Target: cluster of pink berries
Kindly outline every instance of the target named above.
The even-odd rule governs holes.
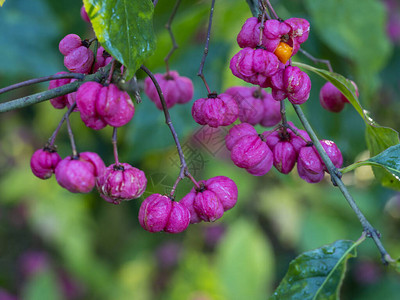
[[[322,180],[327,169],[305,131],[297,129],[294,125],[289,122],[289,124],[292,129],[281,126],[276,130],[268,131],[258,134],[254,127],[247,123],[243,123],[233,126],[226,137],[226,146],[231,152],[231,158],[234,164],[255,176],[261,176],[266,174],[271,169],[272,165],[280,172],[284,174],[290,173],[297,161],[297,169],[300,177],[310,183],[315,183]],[[342,166],[343,161],[342,154],[334,142],[326,140],[321,140],[320,142],[335,166],[338,168]]]
[[[189,224],[198,223],[202,221],[209,222],[213,222],[223,216],[224,212],[234,207],[237,201],[238,192],[236,184],[230,179],[224,176],[217,176],[204,181],[199,182],[198,186],[193,188],[192,191],[178,202],[173,201],[170,197],[158,194],[154,194],[145,199],[140,208],[139,213],[139,222],[144,229],[150,232],[156,232],[163,231],[171,233],[176,233],[181,232],[187,228]]]
[[[142,195],[146,188],[147,182],[144,172],[126,163],[118,164],[113,164],[106,168],[104,163],[97,153],[89,152],[81,152],[76,157],[70,156],[62,159],[56,151],[50,147],[46,147],[36,151],[31,158],[31,169],[35,176],[42,179],[49,179],[54,172],[58,184],[72,193],[88,193],[96,186],[102,198],[114,204],[119,204],[120,202],[138,198]]]
[[[298,18],[292,18],[285,21],[273,20],[266,20],[263,25],[258,18],[252,17],[247,20],[243,26],[237,38],[238,44],[243,49],[233,56],[230,62],[230,68],[233,74],[247,82],[257,85],[263,88],[270,87],[272,90],[272,95],[275,100],[280,101],[286,98],[293,104],[301,104],[307,101],[309,97],[311,86],[311,81],[307,74],[301,71],[298,67],[294,67],[287,63],[290,57],[297,53],[301,44],[307,40],[310,28],[308,21]],[[261,27],[263,31],[260,35]]]
[[[178,103],[183,104],[188,102],[192,99],[193,95],[193,85],[192,81],[188,77],[180,76],[177,71],[170,71],[164,74],[159,73],[153,74],[159,84],[165,100],[168,109]],[[150,100],[154,102],[158,109],[162,110],[162,106],[157,90],[150,77],[146,77],[145,82],[144,93],[148,96]]]

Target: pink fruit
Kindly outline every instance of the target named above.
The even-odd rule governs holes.
[[[126,201],[138,198],[143,194],[146,188],[147,182],[144,172],[126,163],[124,163],[117,165],[113,164],[106,168],[102,176],[97,177],[96,185],[101,197],[107,201],[114,204],[119,204],[123,201]]]
[[[215,128],[221,126],[227,126],[233,123],[237,118],[239,113],[239,109],[237,104],[235,100],[229,95],[224,93],[218,94],[213,93],[208,95],[208,98],[201,98],[195,101],[192,107],[192,114],[193,118],[198,124],[203,125],[208,125]]]
[[[55,170],[58,164],[62,160],[58,153],[51,149],[44,147],[46,148],[40,149],[35,151],[31,158],[30,164],[33,174],[39,178],[43,179],[47,179],[51,177]]]
[[[158,194],[153,194],[146,198],[141,205],[139,212],[139,221],[141,226],[146,230],[150,232],[156,232],[163,231],[171,233],[178,233],[184,231],[188,227],[190,220],[190,212],[185,206],[180,203],[172,201],[169,197]]]
[[[78,35],[74,34],[69,34],[66,36],[60,41],[59,46],[59,51],[65,56],[66,56],[74,50],[82,46],[82,42],[80,37]]]
[[[56,180],[61,186],[74,193],[87,193],[91,191],[95,185],[96,177],[100,176],[104,171],[105,167],[100,157],[95,153],[87,152],[83,152],[76,158],[69,156],[59,162],[55,170]]]
[[[191,80],[187,77],[179,76],[178,72],[174,71],[170,71],[164,74],[158,73],[154,75],[157,80],[159,84],[165,100],[168,109],[173,106],[177,103],[186,103],[192,99],[193,95],[193,85]],[[145,92],[148,97],[155,103],[158,109],[162,110],[162,105],[157,91],[155,86],[149,76],[145,80]]]
[[[238,194],[238,190],[236,185],[234,181],[227,177],[223,176],[217,176],[211,178],[206,181],[205,185],[207,189],[215,193],[217,197],[220,201],[225,211],[226,211],[234,207],[237,201]]]

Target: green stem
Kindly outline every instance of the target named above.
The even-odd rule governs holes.
[[[309,135],[316,149],[324,163],[328,171],[331,176],[332,181],[340,190],[352,209],[356,214],[367,236],[372,238],[381,254],[382,260],[385,265],[393,260],[385,249],[380,240],[380,234],[369,222],[361,211],[358,206],[341,179],[341,174],[336,167],[335,167],[319,141],[319,140],[299,105],[293,105],[295,111],[303,125],[305,129]]]
[[[85,76],[85,78],[81,81],[76,81],[57,88],[38,93],[6,102],[0,104],[0,113],[5,112],[39,103],[47,100],[68,94],[76,91],[83,82],[94,81],[100,82],[106,76],[107,72],[102,71],[98,71],[97,73]]]

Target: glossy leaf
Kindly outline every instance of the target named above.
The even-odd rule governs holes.
[[[398,132],[392,128],[380,126],[369,116],[369,112],[362,107],[356,95],[354,86],[351,81],[339,74],[320,69],[301,63],[293,63],[297,66],[313,72],[317,74],[337,87],[346,97],[363,119],[365,123],[366,127],[365,133],[367,145],[371,155],[374,156],[380,153],[390,147],[400,143]],[[400,190],[400,182],[388,172],[384,170],[374,168],[375,177],[380,181],[383,186],[394,189]],[[358,164],[356,167],[361,165]]]
[[[155,46],[155,39],[153,29],[153,15],[154,7],[152,1],[148,0],[137,0],[133,1],[125,0],[84,0],[84,5],[92,24],[94,30],[99,41],[105,49],[110,54],[127,68],[127,79],[132,78],[136,71],[147,57],[153,53]]]
[[[303,253],[290,263],[288,271],[273,295],[270,299],[290,299],[294,300],[299,299],[303,300],[312,299],[339,299],[339,292],[345,273],[347,260],[352,257],[356,257],[356,248],[365,238],[356,242],[345,240],[339,240],[333,243],[314,250]]]

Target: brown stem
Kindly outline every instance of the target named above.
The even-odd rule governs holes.
[[[269,0],[265,0],[269,8],[275,19],[279,19],[278,15],[277,14],[274,9]]]
[[[119,161],[118,155],[117,142],[117,127],[114,127],[113,130],[112,141],[114,156],[115,161],[115,165],[118,166],[120,164]]]
[[[169,19],[165,27],[168,31],[170,35],[172,43],[172,48],[164,59],[166,66],[166,70],[168,75],[169,73],[169,60],[174,51],[178,48],[178,44],[177,44],[173,33],[171,27],[172,22],[176,14],[178,8],[180,4],[181,0],[177,0],[174,7]]]
[[[189,178],[193,181],[197,183],[188,171],[187,163],[186,163],[181,145],[177,134],[174,128],[163,94],[158,82],[151,71],[142,64],[141,68],[150,78],[155,86],[161,102],[165,118],[165,121],[171,132],[176,145],[181,164],[180,171],[179,175],[171,192],[171,198],[175,192],[176,186],[185,176]]]
[[[76,147],[75,141],[71,126],[70,121],[68,116],[66,119],[68,131],[68,134],[70,139],[72,151],[72,158],[74,159],[78,158],[78,153]]]
[[[76,106],[76,102],[74,102],[63,116],[54,132],[53,133],[48,142],[48,145],[51,147],[55,146],[54,145],[55,140],[61,127],[64,122],[69,116],[75,108]]]
[[[203,72],[205,61],[208,53],[210,36],[211,31],[213,14],[214,10],[215,0],[212,0],[211,8],[210,13],[208,28],[206,41],[203,56],[200,65],[199,71],[197,75],[202,79],[205,85],[208,94],[211,94],[211,91],[208,84],[207,83],[204,75]]]
[[[326,65],[327,66],[329,71],[332,72],[333,72],[333,70],[330,61],[328,60],[316,58],[304,50],[300,48],[299,51],[308,58],[316,64],[318,63],[322,63]]]

